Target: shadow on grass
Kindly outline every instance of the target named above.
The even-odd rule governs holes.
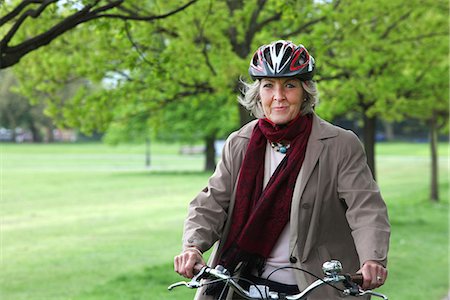
[[[116,177],[134,177],[132,176],[139,177],[162,177],[167,176],[165,177],[180,176],[208,176],[212,175],[213,172],[207,171],[196,171],[182,170],[178,171],[174,170],[168,170],[166,171],[162,170],[152,171],[154,170],[151,170],[147,171],[129,171],[114,173],[111,174],[111,176]]]
[[[139,273],[135,273],[125,274],[109,281],[81,294],[74,298],[76,300],[103,300],[122,299],[145,300],[160,299],[176,299],[183,300],[192,299],[196,291],[181,287],[172,291],[168,291],[167,288],[170,284],[184,279],[173,271],[173,266],[171,262],[145,269]]]

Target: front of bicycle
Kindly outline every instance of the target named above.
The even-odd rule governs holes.
[[[322,268],[325,276],[322,278],[317,277],[317,280],[312,283],[300,293],[293,295],[288,295],[272,291],[266,286],[251,284],[249,290],[244,289],[239,282],[240,278],[231,276],[227,270],[220,265],[213,269],[207,266],[202,267],[200,271],[189,282],[183,281],[175,283],[169,286],[167,290],[171,290],[176,287],[183,286],[194,289],[217,282],[224,282],[226,286],[232,289],[239,295],[245,299],[251,300],[256,299],[275,299],[298,300],[305,299],[311,292],[324,285],[328,285],[339,290],[345,296],[362,296],[369,295],[388,300],[388,297],[380,293],[375,292],[371,290],[362,290],[359,286],[363,280],[361,274],[350,275],[348,274],[342,274],[342,264],[336,260],[332,260],[324,263]],[[334,285],[341,282],[345,288],[341,289]],[[206,282],[204,279],[210,279]]]

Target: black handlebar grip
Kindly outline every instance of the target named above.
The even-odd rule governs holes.
[[[193,271],[196,276],[200,271],[201,271],[204,266],[203,264],[197,263],[198,264],[194,265],[194,267]]]
[[[362,286],[363,282],[363,275],[359,273],[357,274],[348,274],[350,278],[350,280],[360,286]]]

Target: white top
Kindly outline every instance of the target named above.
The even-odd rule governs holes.
[[[288,222],[281,234],[271,253],[267,259],[263,273],[260,277],[265,278],[270,275],[270,276],[269,280],[282,283],[284,284],[293,285],[297,284],[293,269],[283,269],[277,271],[271,275],[270,274],[275,270],[282,267],[292,266],[289,260],[290,257],[289,248],[290,227]],[[270,164],[270,170],[264,174],[264,187],[266,186],[270,178],[285,155],[273,149],[269,143],[267,142],[265,162]]]

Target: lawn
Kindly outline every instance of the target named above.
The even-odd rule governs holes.
[[[0,144],[0,231],[0,299],[14,300],[29,299],[192,299],[192,291],[181,289],[168,293],[166,286],[180,279],[172,270],[173,256],[179,252],[182,226],[188,202],[204,185],[210,173],[202,172],[203,160],[202,155],[178,155],[180,145],[152,144],[151,168],[145,168],[144,145],[109,146],[98,144],[15,145],[11,144]],[[441,299],[448,290],[448,145],[440,145],[440,174],[441,202],[436,204],[428,202],[429,164],[428,146],[424,144],[387,143],[377,145],[377,163],[379,182],[388,205],[393,230],[389,264],[390,279],[381,291],[389,295],[391,299]]]

